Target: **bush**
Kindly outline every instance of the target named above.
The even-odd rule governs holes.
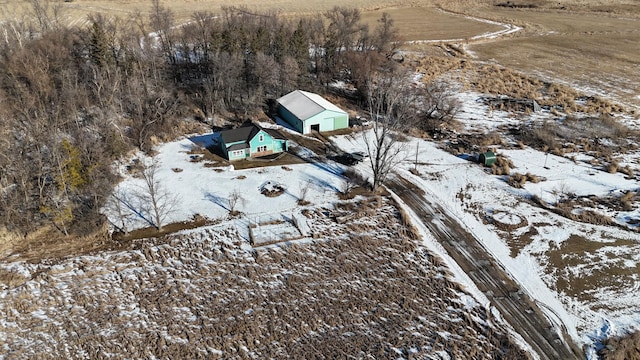
[[[350,182],[357,186],[364,187],[368,185],[368,180],[363,177],[361,173],[352,168],[348,168],[343,172],[343,176]]]
[[[492,166],[492,174],[495,175],[510,175],[511,171],[511,169],[515,167],[514,166],[513,162],[509,159],[499,154],[497,154],[496,161]]]
[[[619,168],[619,164],[617,162],[613,161],[614,162],[609,163],[606,168],[607,172],[613,174],[617,172]]]
[[[536,175],[529,173],[523,174],[517,173],[516,173],[508,177],[507,182],[508,184],[516,188],[522,188],[527,181],[534,183],[538,183],[542,180]]]

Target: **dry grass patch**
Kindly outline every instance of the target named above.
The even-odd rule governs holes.
[[[304,161],[297,156],[291,153],[281,153],[278,157],[272,160],[256,159],[246,159],[235,161],[232,163],[235,169],[238,170],[257,168],[269,166],[284,166],[304,163]]]
[[[637,131],[630,129],[611,116],[605,115],[584,117],[568,116],[561,122],[553,121],[546,121],[541,124],[523,124],[512,132],[521,143],[542,151],[549,152],[562,157],[566,152],[586,152],[596,159],[594,165],[602,165],[603,169],[612,173],[622,171],[613,157],[614,153],[623,153],[635,149],[638,145],[634,143],[633,139]],[[627,176],[634,176],[631,168],[623,170]]]
[[[511,171],[515,166],[511,160],[501,154],[496,154],[496,162],[491,165],[491,173],[494,175],[510,175]]]
[[[97,13],[107,17],[116,16],[127,17],[139,12],[147,19],[151,12],[151,2],[147,0],[72,0],[58,3],[61,9],[61,18],[71,25],[78,25],[87,24],[87,15]],[[282,14],[293,15],[308,15],[328,10],[336,6],[347,6],[342,2],[336,0],[303,2],[292,0],[281,0],[277,2],[267,2],[259,0],[245,0],[240,3],[251,11],[260,12],[276,11]],[[189,21],[194,13],[208,11],[215,13],[220,13],[223,6],[238,6],[239,2],[228,0],[196,0],[198,1],[161,2],[161,5],[171,10],[174,14],[177,22],[184,22]],[[1,5],[2,15],[11,19],[24,15],[32,13],[28,4],[17,1],[8,1]],[[347,5],[367,11],[400,4],[387,0],[354,0]]]
[[[553,246],[545,254],[548,260],[546,272],[553,275],[554,284],[550,284],[557,291],[571,298],[575,298],[586,303],[592,302],[594,310],[601,305],[596,305],[598,301],[597,297],[599,293],[612,294],[637,286],[637,268],[627,266],[625,261],[632,259],[632,254],[639,249],[638,244],[632,240],[624,239],[612,239],[608,241],[594,241],[585,236],[573,234],[558,247]],[[577,267],[581,271],[574,271]]]
[[[517,173],[512,174],[508,177],[507,182],[510,186],[517,188],[521,188],[528,182],[537,183],[543,180],[539,176],[529,173],[523,174],[515,172]]]
[[[515,259],[521,251],[527,246],[533,242],[533,237],[538,235],[539,233],[536,227],[540,225],[535,223],[530,226],[526,232],[521,235],[517,237],[509,237],[507,243],[510,249],[510,256]]]
[[[551,82],[575,84],[583,88],[597,89],[602,93],[620,102],[640,106],[640,100],[633,95],[640,92],[640,69],[633,65],[640,62],[640,53],[634,45],[640,42],[637,19],[589,14],[584,12],[588,7],[583,6],[581,12],[512,10],[496,7],[480,10],[484,15],[518,24],[526,24],[525,31],[517,36],[496,41],[469,45],[471,50],[482,60],[489,60],[537,77],[542,77]],[[595,105],[598,109],[619,109],[618,105],[609,102]],[[575,109],[567,103],[569,109]]]
[[[12,325],[12,331],[1,329],[6,336],[2,341],[6,351],[32,358],[44,353],[53,358],[62,358],[69,353],[98,353],[117,358],[125,357],[194,358],[340,358],[346,355],[369,355],[380,359],[397,357],[396,348],[423,359],[445,353],[452,358],[481,358],[528,359],[528,355],[500,329],[491,325],[500,322],[481,306],[471,306],[460,298],[462,291],[459,284],[452,282],[442,262],[428,253],[420,243],[402,235],[398,210],[382,197],[362,200],[377,212],[339,226],[320,209],[312,214],[313,231],[327,236],[312,243],[286,245],[248,251],[235,244],[240,235],[232,224],[167,237],[160,245],[145,241],[135,242],[136,250],[113,253],[98,257],[68,259],[52,267],[43,264],[31,268],[30,286],[13,291],[4,290],[0,316]]]
[[[428,83],[436,79],[442,75],[456,70],[463,69],[467,66],[468,63],[466,59],[458,57],[452,57],[440,52],[436,55],[427,56],[423,56],[412,58],[410,63],[417,73],[422,74],[421,82]]]
[[[640,331],[623,336],[606,339],[604,342],[604,348],[598,352],[603,360],[640,360]]]

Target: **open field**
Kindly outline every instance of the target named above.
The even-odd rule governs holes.
[[[160,0],[161,5],[170,9],[174,14],[178,22],[188,21],[193,13],[205,11],[218,14],[224,6],[244,6],[253,11],[260,12],[275,11],[284,15],[308,15],[328,10],[336,6],[345,6],[358,8],[364,11],[396,6],[408,6],[413,2],[405,0],[361,0],[351,1],[347,4],[340,0],[317,1],[284,0],[274,1],[249,0],[245,1],[221,0],[200,0],[166,1]],[[125,16],[134,14],[138,12],[145,14],[151,13],[151,0],[75,0],[71,2],[59,3],[64,15],[74,24],[81,23],[87,14],[98,13],[108,16]],[[27,14],[30,10],[26,3],[15,1],[3,1],[0,5],[0,14],[11,19],[15,18],[17,14]]]
[[[501,322],[454,282],[439,259],[430,255],[402,222],[393,203],[374,197],[334,204],[320,204],[306,209],[309,226],[317,239],[298,244],[252,249],[238,231],[238,224],[228,223],[158,240],[146,239],[135,244],[131,249],[92,256],[82,256],[33,265],[13,263],[0,266],[0,348],[13,359],[94,357],[125,358],[253,359],[332,358],[373,355],[378,359],[417,358],[443,359],[472,357],[479,359],[525,359],[530,358],[500,328]],[[336,224],[333,213],[359,209],[348,224]]]
[[[406,7],[402,8],[387,8],[379,10],[369,11],[363,12],[363,19],[372,29],[384,11],[394,19],[394,25],[398,31],[401,40],[406,41],[462,39],[502,30],[501,26],[471,19],[458,15],[441,11],[432,7]]]
[[[588,93],[601,95],[634,107],[640,109],[640,60],[640,19],[602,14],[569,13],[557,11],[533,11],[492,9],[493,16],[526,25],[525,30],[509,38],[474,44],[469,46],[479,60],[491,61],[522,72],[539,76],[548,81],[559,82],[572,85]]]

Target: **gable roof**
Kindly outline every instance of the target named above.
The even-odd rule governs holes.
[[[275,139],[286,140],[286,138],[281,133],[276,130],[272,129],[265,129],[255,124],[251,125],[228,130],[221,131],[220,135],[222,140],[224,144],[228,147],[228,144],[240,142],[248,143],[251,139],[253,139],[261,130],[265,132]]]
[[[293,115],[302,120],[305,120],[323,111],[328,110],[347,114],[346,112],[317,94],[312,93],[300,90],[296,90],[276,100],[279,104],[289,110]]]

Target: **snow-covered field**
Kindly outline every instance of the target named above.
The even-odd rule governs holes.
[[[416,239],[410,239],[408,228],[399,221],[397,208],[381,197],[359,197],[352,200],[309,205],[304,212],[312,236],[292,244],[261,247],[253,250],[233,221],[188,231],[160,239],[147,239],[134,242],[131,250],[76,257],[49,263],[31,264],[17,263],[3,264],[0,268],[3,278],[13,279],[0,292],[0,350],[7,358],[20,359],[43,358],[142,358],[183,359],[341,358],[347,355],[360,357],[448,359],[469,356],[488,360],[506,352],[511,359],[523,359],[522,349],[507,338],[499,319],[450,280],[447,268]],[[348,223],[338,224],[333,217],[344,212],[355,213]]]
[[[640,329],[640,241],[638,230],[640,211],[637,202],[629,210],[611,208],[594,201],[573,212],[589,209],[613,219],[619,226],[605,226],[573,221],[529,201],[534,196],[553,205],[564,196],[607,198],[629,191],[637,192],[640,187],[637,180],[620,173],[611,174],[584,161],[576,161],[529,148],[497,147],[496,151],[512,161],[515,167],[510,173],[531,173],[545,180],[537,183],[527,182],[521,189],[508,186],[505,176],[491,175],[490,170],[476,163],[465,160],[470,154],[458,157],[442,150],[438,144],[423,140],[413,139],[404,146],[406,160],[397,170],[417,184],[430,196],[437,197],[485,246],[504,266],[533,298],[537,300],[552,319],[559,319],[578,343],[594,346],[601,337]],[[502,111],[493,111],[477,100],[479,94],[463,93],[459,98],[464,105],[459,118],[467,132],[492,131],[503,125],[512,125],[524,121],[542,121],[553,117],[547,112],[538,113],[523,119]],[[359,149],[353,137],[341,137],[333,140],[342,148]],[[633,153],[625,157],[637,174],[640,165]],[[411,174],[410,169],[417,169],[421,176]],[[361,164],[363,173],[368,170]],[[416,148],[418,153],[416,166]]]
[[[592,209],[631,229],[595,225],[573,221],[531,203],[528,199],[535,196],[552,205],[569,193],[579,197],[593,196],[603,198],[639,189],[638,182],[619,173],[611,174],[584,161],[577,161],[528,148],[498,148],[497,152],[510,159],[515,167],[512,172],[535,174],[545,180],[537,183],[527,182],[520,190],[507,185],[504,176],[495,176],[479,165],[444,151],[435,143],[413,138],[404,148],[406,159],[398,170],[422,186],[428,193],[438,197],[473,232],[534,298],[550,311],[550,317],[559,317],[578,343],[591,344],[602,336],[640,327],[640,313],[634,310],[640,307],[640,236],[637,231],[638,223],[629,220],[640,219],[640,209],[637,205],[628,211],[595,204]],[[340,165],[293,165],[290,172],[278,167],[241,171],[247,179],[237,180],[238,171],[229,170],[204,173],[201,164],[187,162],[182,173],[171,173],[169,164],[164,166],[163,179],[184,200],[174,220],[185,220],[195,212],[214,218],[225,216],[224,200],[233,189],[241,189],[247,201],[241,209],[250,218],[265,212],[282,213],[296,208],[300,190],[304,183],[312,183],[308,198],[313,203],[334,200],[343,183]],[[458,95],[463,107],[457,118],[468,132],[494,131],[504,125],[517,124],[523,121],[541,122],[554,116],[547,112],[535,113],[522,118],[504,111],[491,110],[479,100],[479,94],[467,92]],[[184,163],[188,156],[184,153],[190,146],[188,139],[161,147],[159,157],[164,164]],[[276,181],[286,185],[286,195],[271,199],[259,196],[258,188],[266,181]],[[365,151],[360,136],[336,136],[331,140],[345,151]],[[418,149],[418,178],[405,171],[415,167],[415,149]],[[628,154],[626,162],[640,171],[636,155]],[[357,166],[364,174],[368,172],[366,162]]]
[[[386,203],[376,210],[340,225],[331,219],[345,184],[342,165],[331,163],[311,163],[240,170],[207,167],[188,154],[199,141],[210,141],[209,135],[199,135],[157,147],[158,182],[173,201],[164,223],[191,220],[195,214],[220,221],[220,225],[186,231],[162,240],[135,241],[133,250],[73,258],[50,264],[9,263],[0,265],[1,276],[12,279],[0,292],[0,348],[21,358],[44,352],[92,357],[98,352],[108,355],[129,352],[150,358],[178,354],[199,357],[284,356],[332,342],[330,354],[345,345],[347,354],[380,335],[407,329],[411,341],[397,337],[381,340],[380,346],[392,346],[402,359],[410,354],[436,354],[431,313],[414,317],[440,300],[450,304],[444,317],[448,324],[467,320],[470,329],[452,327],[435,333],[470,352],[494,347],[476,335],[487,331],[489,321],[481,304],[486,302],[461,273],[452,278],[477,299],[473,300],[458,289],[434,297],[416,289],[447,277],[442,262],[434,265],[427,251],[443,256],[444,264],[453,264],[431,239],[420,246],[401,239],[394,208]],[[440,144],[411,137],[404,147],[404,160],[395,169],[435,198],[470,230],[555,321],[561,321],[578,343],[593,346],[600,337],[640,328],[640,236],[637,230],[640,213],[637,203],[630,209],[616,209],[597,202],[582,205],[613,219],[621,226],[604,226],[570,220],[549,210],[565,195],[602,198],[639,189],[637,181],[620,173],[610,174],[584,161],[575,161],[528,148],[498,147],[496,151],[514,162],[512,173],[531,173],[545,179],[537,183],[527,182],[521,189],[508,186],[505,176],[491,175],[487,168],[442,150]],[[129,230],[149,226],[151,215],[141,202],[132,201],[145,188],[143,180],[123,170],[125,179],[116,191],[129,204],[118,212],[113,206],[104,210],[113,224],[125,224]],[[524,121],[505,112],[491,111],[477,100],[477,94],[464,93],[459,96],[464,108],[459,117],[466,131],[492,131],[503,125]],[[346,151],[365,151],[361,136],[332,136],[334,144]],[[345,320],[322,312],[344,301],[353,309]],[[412,279],[410,297],[383,300],[395,291],[401,292],[406,279]],[[267,244],[254,251],[249,242],[253,236],[259,246],[278,236],[293,248]],[[275,184],[286,189],[277,197],[266,197],[260,190]],[[357,300],[372,297],[383,305],[360,308]],[[234,208],[243,214],[229,217],[233,192],[242,195]],[[360,212],[362,198],[350,201],[349,211]],[[627,164],[640,172],[637,157],[628,157]],[[403,317],[410,313],[413,318],[389,323],[389,316]],[[538,113],[526,121],[541,121],[550,114]],[[534,196],[549,204],[546,209],[529,200]],[[356,167],[365,175],[369,172],[365,161]],[[402,303],[411,305],[403,312],[392,307]],[[462,346],[465,336],[480,340]],[[396,281],[399,287],[386,288],[381,284]],[[307,186],[305,207],[298,206]],[[294,320],[296,314],[308,314],[309,318]],[[371,353],[376,349],[363,346],[360,351]],[[385,254],[369,253],[379,246]],[[193,341],[205,341],[202,345],[188,347]],[[287,299],[272,301],[281,293]],[[351,246],[359,255],[349,256]],[[139,342],[152,344],[137,349]],[[253,325],[242,326],[250,317]],[[141,163],[151,161],[139,155]]]

